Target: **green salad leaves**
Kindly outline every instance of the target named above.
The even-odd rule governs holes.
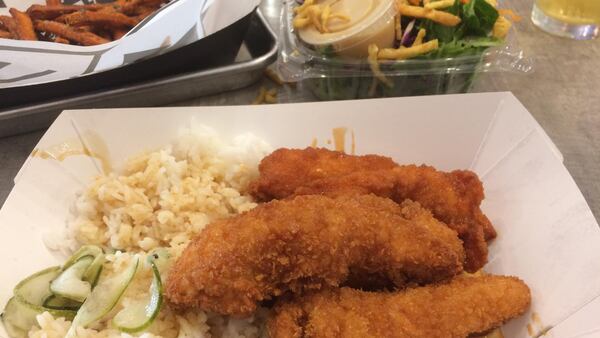
[[[443,26],[430,20],[422,20],[421,27],[427,30],[427,40],[438,39],[440,43],[440,47],[438,49],[420,57],[422,59],[435,59],[453,57],[478,53],[487,48],[501,44],[502,40],[490,36],[492,30],[499,16],[497,9],[485,0],[471,0],[467,3],[463,4],[460,0],[456,0],[454,5],[444,10],[450,13],[459,16],[462,20],[460,24],[454,27]]]

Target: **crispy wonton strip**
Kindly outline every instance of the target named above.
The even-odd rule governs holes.
[[[419,0],[408,0],[409,3],[415,6],[419,6],[421,1]]]
[[[444,9],[453,6],[455,2],[455,0],[438,0],[440,1],[430,2],[424,5],[425,8],[434,9]]]
[[[313,0],[305,0],[303,4],[295,8],[294,7],[294,12],[297,14],[301,13],[309,7],[313,5],[315,1]]]
[[[397,3],[398,10],[402,15],[411,17],[422,18],[428,19],[446,26],[454,26],[458,25],[461,21],[460,17],[454,15],[446,12],[422,7],[402,5]]]
[[[349,22],[350,18],[347,16],[342,14],[336,13],[332,14],[330,5],[325,5],[322,10],[321,17],[321,25],[325,33],[331,32],[328,26],[330,20],[337,19],[345,22]]]
[[[426,34],[426,30],[422,28],[421,28],[418,33],[412,46],[416,46],[424,44],[423,43],[423,39],[425,38]]]
[[[61,4],[60,1],[61,0],[46,0],[46,5],[50,6],[59,5]]]
[[[396,40],[401,41],[403,35],[401,23],[401,14],[398,13],[395,17],[395,28]]]
[[[110,41],[90,32],[77,31],[68,26],[61,23],[56,22],[52,21],[37,21],[35,24],[36,29],[50,33],[54,34],[56,35],[81,44],[85,46],[102,44]]]
[[[318,31],[323,32],[323,28],[321,24],[321,15],[322,11],[319,5],[314,5],[309,7],[301,12],[294,18],[293,22],[294,28],[301,29],[310,26],[312,23]]]
[[[438,40],[434,39],[420,45],[407,48],[396,49],[386,48],[379,51],[378,56],[379,59],[398,60],[409,59],[429,52],[438,48],[439,47]]]
[[[274,87],[273,89],[267,91],[265,95],[265,100],[264,98],[265,103],[267,103],[272,104],[277,103],[277,91]]]
[[[30,17],[25,13],[18,10],[14,8],[10,8],[9,12],[13,17],[16,25],[16,29],[17,37],[21,40],[38,40],[37,35],[34,30],[32,21]]]
[[[385,76],[382,72],[379,64],[378,57],[379,49],[377,45],[371,44],[368,48],[368,59],[369,65],[373,73],[374,77],[387,86],[391,88],[393,87],[393,82],[387,78]]]
[[[512,23],[507,19],[503,16],[499,16],[493,27],[492,34],[494,37],[502,39],[506,37],[512,25]]]
[[[263,104],[265,101],[266,91],[265,87],[260,87],[258,96],[255,99],[252,104],[255,105]]]

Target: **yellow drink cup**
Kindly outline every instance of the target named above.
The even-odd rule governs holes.
[[[534,7],[532,13],[532,21],[541,29],[552,34],[582,40],[596,38],[600,32],[600,0],[535,0]]]

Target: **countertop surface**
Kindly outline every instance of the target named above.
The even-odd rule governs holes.
[[[490,73],[480,76],[476,81],[473,91],[477,92],[494,91],[512,91],[540,123],[564,155],[565,163],[587,200],[596,217],[600,215],[600,94],[600,40],[586,41],[575,41],[552,36],[545,33],[534,27],[529,18],[533,0],[510,3],[515,11],[524,18],[517,25],[519,43],[527,55],[534,59],[534,72],[527,75]],[[44,132],[38,131],[26,134],[4,138],[0,138],[0,204],[3,204],[13,185],[13,178]],[[198,105],[249,104],[256,95],[261,85],[274,86],[266,80],[247,88],[240,90],[179,103],[175,105]],[[263,0],[262,10],[274,28],[278,28],[280,0]]]

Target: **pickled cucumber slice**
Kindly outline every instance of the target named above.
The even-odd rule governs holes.
[[[162,291],[162,283],[160,273],[156,263],[152,259],[150,262],[152,267],[153,277],[150,287],[148,299],[137,302],[121,310],[113,319],[113,324],[121,331],[128,333],[134,333],[142,331],[151,325],[159,313],[163,302]]]
[[[50,309],[62,310],[66,310],[77,311],[81,307],[82,303],[70,299],[55,295],[51,295],[43,302],[43,307]]]
[[[83,302],[91,292],[91,285],[89,282],[82,280],[83,276],[94,260],[94,256],[84,256],[61,272],[50,284],[50,289],[53,294],[80,302]]]
[[[98,284],[86,299],[73,320],[71,327],[67,333],[66,337],[76,337],[76,328],[80,326],[85,327],[100,319],[113,309],[133,279],[137,270],[139,263],[139,258],[137,255],[120,273],[113,277],[106,279],[100,279]]]
[[[78,261],[82,258],[86,256],[96,257],[103,254],[103,252],[101,248],[97,246],[91,245],[84,245],[77,250],[63,265],[62,270],[65,270]]]
[[[45,300],[52,295],[49,285],[60,273],[60,267],[52,267],[47,269],[40,271],[30,276],[18,283],[14,290],[14,297],[10,299],[5,308],[2,315],[2,320],[7,332],[11,337],[16,338],[26,337],[27,333],[33,326],[37,324],[36,316],[46,311],[53,315],[55,318],[62,317],[68,320],[72,320],[76,312],[71,310],[47,308],[43,306]]]
[[[96,286],[103,268],[103,265],[105,261],[105,257],[104,254],[98,254],[94,259],[83,275],[82,280],[86,281],[91,284],[92,288]]]

